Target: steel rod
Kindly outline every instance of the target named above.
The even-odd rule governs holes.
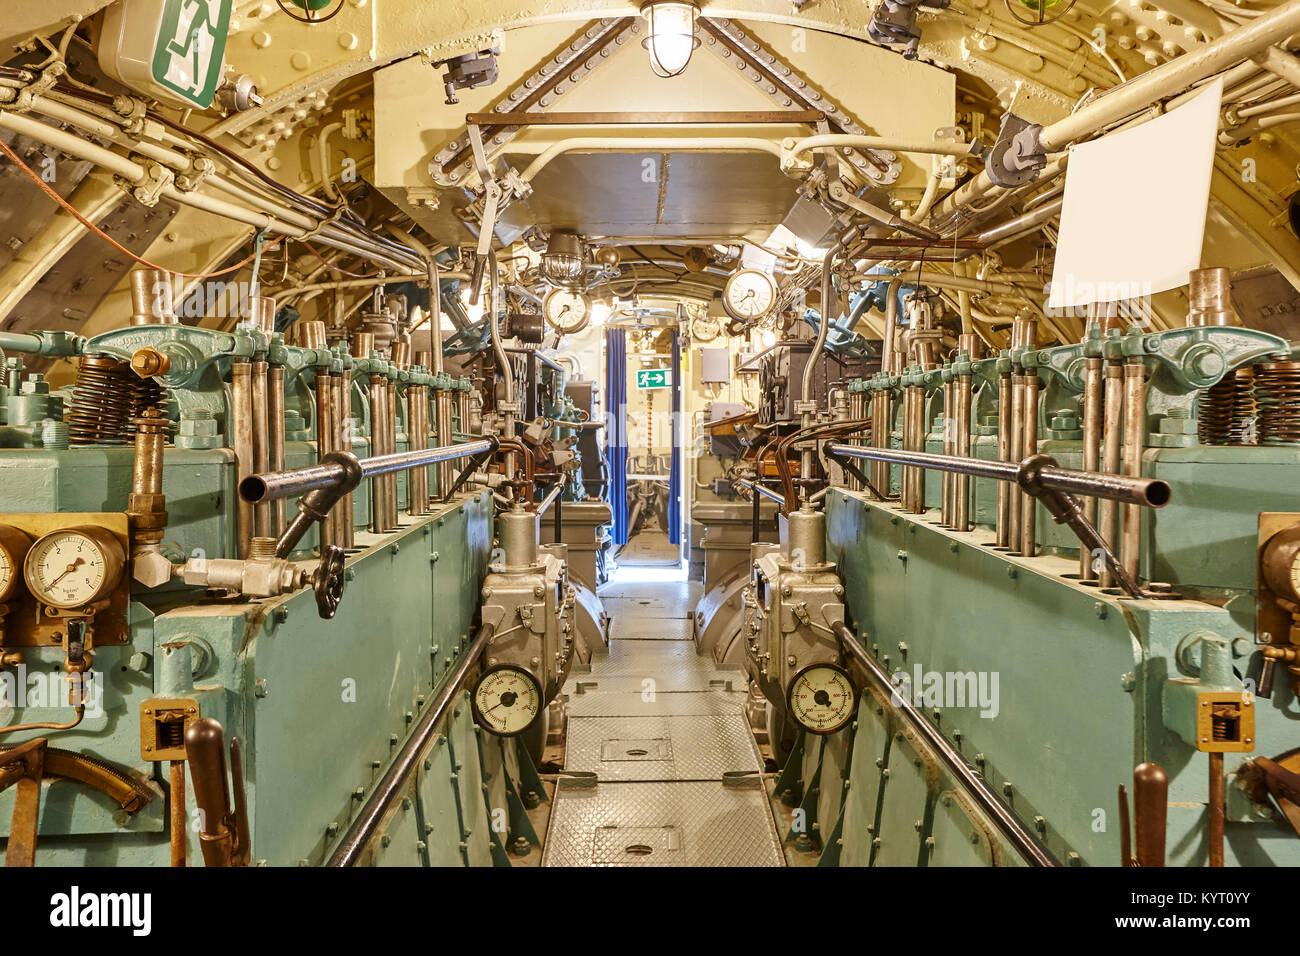
[[[325,463],[278,473],[248,476],[240,485],[240,499],[250,502],[291,498],[338,483],[345,476],[345,469],[337,464]],[[451,445],[416,451],[409,451],[362,459],[357,462],[361,469],[363,478],[454,460],[493,451],[497,445],[493,439],[484,438]]]
[[[491,624],[483,624],[448,678],[349,827],[326,864],[331,867],[347,867],[357,865],[371,842],[378,834],[400,796],[406,791],[410,776],[420,764],[432,743],[439,723],[457,698],[460,684],[481,657],[495,630]]]
[[[1157,479],[1084,472],[1050,466],[1042,468],[1039,474],[1043,487],[1076,495],[1090,496],[1148,507],[1163,507],[1170,500],[1170,488],[1167,482]],[[1016,463],[881,449],[863,446],[831,443],[826,450],[835,456],[884,461],[921,468],[943,470],[1006,482],[1017,482],[1022,468]]]
[[[846,649],[882,693],[886,695],[896,711],[927,744],[966,792],[979,806],[1016,851],[1032,866],[1057,867],[1057,862],[1031,831],[996,795],[987,782],[934,726],[898,690],[883,667],[863,648],[853,631],[843,624],[837,624],[836,631]]]

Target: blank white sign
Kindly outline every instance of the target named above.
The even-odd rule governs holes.
[[[1048,307],[1062,309],[1102,302],[1138,299],[1187,284],[1189,271],[1199,268],[1218,127],[1222,87],[1220,78],[1183,106],[1139,126],[1073,147],[1069,156],[1060,230]]]

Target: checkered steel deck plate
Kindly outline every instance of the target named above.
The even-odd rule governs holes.
[[[601,781],[639,780],[654,781],[687,780],[718,781],[729,771],[760,771],[762,763],[746,719],[737,712],[731,715],[651,716],[646,717],[572,718],[568,721],[565,770],[595,772]]]
[[[729,789],[713,782],[644,783],[603,783],[587,788],[571,786],[563,777],[555,796],[541,865],[545,866],[670,866],[719,867],[784,866],[784,860],[764,789]]]
[[[711,658],[700,654],[693,642],[655,642],[614,640],[606,652],[593,654],[592,670],[611,674],[622,667],[651,668],[659,667],[670,668],[684,666],[697,667],[711,671],[715,666]]]
[[[682,600],[657,597],[627,598],[623,597],[610,597],[601,595],[601,600],[606,612],[612,617],[617,618],[625,615],[664,619],[685,618],[692,606]]]
[[[673,641],[678,642],[693,641],[694,633],[692,620],[685,618],[656,618],[639,615],[620,614],[612,618],[610,634],[611,640],[639,641]]]
[[[742,713],[748,694],[716,690],[704,692],[658,692],[648,701],[642,693],[586,693],[570,697],[565,704],[569,718],[600,717],[701,716],[728,716]]]

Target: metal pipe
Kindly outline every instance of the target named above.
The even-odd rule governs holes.
[[[251,475],[241,483],[239,490],[241,498],[250,502],[291,498],[336,484],[346,476],[346,469],[339,464],[325,463],[273,474]],[[494,438],[483,438],[461,443],[418,451],[409,451],[357,460],[363,479],[411,468],[420,467],[494,451],[498,445]]]
[[[1209,866],[1217,868],[1224,866],[1225,781],[1223,752],[1208,752],[1209,764],[1209,788],[1207,812],[1208,830],[1208,846]]]
[[[386,379],[382,375],[372,374],[369,380],[369,388],[372,450],[378,458],[392,453],[387,444],[386,415],[384,408],[387,397]],[[384,534],[388,511],[386,499],[387,485],[381,474],[370,475],[371,503],[371,532],[378,534]]]
[[[1100,444],[1102,425],[1103,381],[1103,358],[1089,356],[1086,360],[1084,398],[1082,463],[1084,472],[1096,472],[1100,470]],[[1080,581],[1096,580],[1097,572],[1095,556],[1080,548]],[[1085,519],[1096,524],[1098,504],[1096,499],[1087,496],[1081,503]]]
[[[389,453],[398,452],[397,437],[398,405],[397,401],[396,382],[392,379],[386,379],[385,384],[386,395],[385,404],[387,436]],[[390,472],[384,477],[387,484],[386,496],[388,529],[399,527],[398,489],[396,472]]]
[[[231,388],[231,442],[236,461],[237,486],[254,472],[253,434],[251,380],[251,364],[245,360],[232,363],[230,376]],[[237,536],[239,558],[248,558],[251,546],[251,540],[254,535],[254,510],[251,502],[240,499],[237,508]]]
[[[1012,400],[1012,380],[1010,370],[1000,374],[998,388],[997,455],[999,461],[1006,462],[1011,461],[1011,419],[1010,408]],[[995,524],[997,547],[1007,548],[1011,547],[1010,528],[1010,488],[1000,483],[997,488],[996,520]]]
[[[955,418],[955,381],[948,380],[942,383],[942,404],[943,414],[942,453],[951,456],[956,455]],[[954,518],[955,503],[953,499],[954,492],[955,476],[943,471],[941,483],[941,524],[945,527],[952,527]]]
[[[324,370],[318,370],[316,377],[318,462],[338,450],[334,440],[339,433],[336,410],[334,403],[335,394],[332,380],[333,376]],[[331,545],[337,545],[337,520],[332,506],[321,524],[319,535],[322,552]]]
[[[1123,367],[1123,382],[1125,398],[1124,437],[1126,473],[1134,478],[1142,475],[1142,460],[1145,442],[1145,367],[1140,359],[1127,361]],[[1121,553],[1124,566],[1131,578],[1137,579],[1140,554],[1141,513],[1136,505],[1124,505],[1121,514]]]
[[[1050,867],[1058,865],[1056,861],[1032,832],[996,795],[984,778],[916,708],[898,689],[884,669],[863,647],[852,630],[842,623],[835,626],[836,632],[845,648],[895,710],[941,760],[953,777],[1022,858],[1033,866]]]
[[[1022,458],[1037,454],[1038,444],[1038,402],[1039,380],[1036,369],[1027,369],[1024,378],[1023,420]],[[1022,493],[1019,552],[1026,557],[1033,557],[1036,552],[1035,534],[1037,501],[1033,496]]]
[[[251,383],[253,458],[252,473],[263,473],[272,469],[269,429],[268,401],[268,363],[262,359],[251,362]],[[266,537],[273,535],[270,502],[263,502],[254,506],[254,518],[255,536]]]
[[[1047,466],[1039,471],[1041,487],[1074,495],[1092,495],[1100,498],[1147,507],[1163,507],[1170,499],[1170,485],[1161,479],[1128,477],[1120,475],[1099,474]],[[882,460],[927,469],[945,470],[1005,482],[1017,482],[1022,474],[1022,464],[973,458],[953,457],[925,453],[888,450],[848,444],[828,444],[827,452],[842,457]]]
[[[755,480],[737,479],[733,482],[736,487],[748,490],[751,495],[758,494],[774,502],[780,507],[785,507],[785,499],[783,495],[763,485]]]
[[[351,455],[353,444],[353,434],[357,422],[352,413],[352,381],[350,369],[344,368],[339,375],[338,404],[336,408],[336,416],[339,420],[339,450]],[[348,550],[355,546],[355,493],[349,490],[339,504],[338,524],[341,534],[340,546]]]
[[[1022,369],[1013,365],[1011,380],[1011,416],[1009,428],[1009,452],[1008,461],[1017,462],[1026,457],[1023,453],[1025,380]],[[1021,534],[1023,492],[1017,485],[1010,485],[1008,489],[1008,513],[1007,546],[1013,552],[1018,550],[1022,543]]]
[[[282,472],[285,468],[285,371],[283,366],[274,364],[269,367],[268,374],[267,412],[270,453],[270,469],[275,472]],[[284,532],[286,521],[283,503],[275,502],[271,509],[273,536],[277,537]]]
[[[1107,360],[1104,369],[1104,394],[1102,472],[1117,475],[1120,471],[1123,424],[1122,418],[1124,393],[1123,363],[1117,360]],[[1114,549],[1116,543],[1115,530],[1116,509],[1113,503],[1104,500],[1100,502],[1098,531],[1103,540]],[[1113,587],[1114,581],[1109,569],[1104,568],[1100,571],[1099,582],[1102,587]]]
[[[357,865],[369,844],[379,833],[401,795],[406,791],[410,776],[421,763],[433,741],[438,725],[457,698],[459,686],[483,654],[495,630],[493,625],[483,623],[453,671],[435,697],[430,707],[421,718],[366,802],[361,808],[328,861],[327,866],[340,867]]]
[[[836,256],[843,251],[847,241],[857,234],[857,230],[850,230],[839,237],[823,259],[819,308],[821,313],[817,336],[802,374],[802,389],[799,397],[801,401],[811,400],[812,392],[812,383],[816,361],[823,351],[828,335],[833,313],[838,312],[838,303],[833,281],[833,264]],[[804,422],[802,427],[806,427],[812,422]]]

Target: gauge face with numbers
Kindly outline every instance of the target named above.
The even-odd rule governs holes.
[[[591,311],[591,301],[585,294],[561,288],[557,288],[551,291],[543,301],[543,316],[548,324],[557,331],[569,333],[578,331],[585,327]]]
[[[124,569],[125,559],[120,543],[112,535],[95,528],[71,528],[52,532],[38,539],[28,552],[24,564],[24,575],[31,594],[44,604],[63,609],[80,608],[98,602],[108,596],[118,584]]]
[[[778,290],[774,279],[767,273],[752,269],[742,269],[733,274],[726,283],[723,299],[724,308],[731,317],[739,321],[752,322],[764,318],[772,312],[776,305]]]
[[[540,685],[532,675],[523,669],[508,665],[501,665],[488,670],[476,684],[471,701],[474,720],[486,730],[498,736],[514,736],[528,729],[538,717],[542,707],[542,697]]]
[[[21,570],[26,555],[32,543],[31,538],[21,530],[5,525],[0,525],[0,602],[6,601],[15,595],[22,581]]]
[[[832,664],[821,663],[812,665],[798,672],[791,683],[788,699],[790,713],[802,727],[815,734],[830,734],[842,729],[850,722],[855,712],[857,696],[849,675],[841,668]]]

